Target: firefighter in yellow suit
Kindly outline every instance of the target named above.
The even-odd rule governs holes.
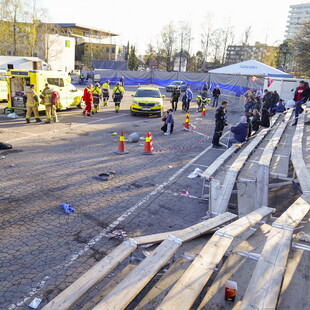
[[[94,87],[92,89],[93,99],[93,103],[92,114],[98,113],[100,107],[100,103],[102,95],[101,89],[100,88],[100,84],[98,83],[96,83]]]
[[[30,123],[30,119],[33,112],[36,122],[41,122],[41,120],[39,117],[38,107],[39,103],[39,99],[34,89],[35,85],[33,84],[31,84],[28,90],[27,90],[25,94],[27,99],[26,104],[26,123]]]
[[[109,98],[109,92],[110,88],[109,84],[110,82],[108,79],[102,86],[102,92],[103,102],[103,106],[107,106],[107,105]]]
[[[122,100],[124,92],[124,88],[122,87],[120,82],[119,81],[113,89],[113,95],[112,95],[114,103],[115,103],[115,112],[118,113],[120,109],[121,100]]]
[[[45,123],[51,123],[52,120],[52,118],[54,122],[58,122],[58,121],[56,113],[56,107],[52,103],[53,90],[50,88],[48,82],[47,84],[46,82],[45,87],[40,96],[40,97],[43,101],[44,106],[45,104],[46,114],[46,119]]]

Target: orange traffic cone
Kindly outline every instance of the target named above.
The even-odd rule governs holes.
[[[147,132],[147,133],[145,141],[144,150],[143,154],[146,155],[153,155],[154,153],[152,137],[152,133],[151,132]]]
[[[190,121],[189,116],[189,115],[187,112],[185,121],[184,126],[184,130],[189,130]]]
[[[121,131],[120,134],[118,149],[115,153],[119,155],[125,154],[129,153],[125,150],[124,135],[124,131]]]
[[[206,106],[204,105],[203,104],[201,116],[206,116]]]

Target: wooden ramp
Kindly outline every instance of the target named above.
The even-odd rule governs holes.
[[[217,231],[212,237],[190,266],[174,286],[169,292],[162,302],[157,308],[159,310],[181,310],[190,309],[203,288],[211,276],[218,263],[220,262],[233,239],[247,229],[258,222],[263,218],[272,213],[273,209],[263,207],[232,223]]]

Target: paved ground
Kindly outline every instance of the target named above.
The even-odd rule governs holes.
[[[123,240],[109,237],[109,232],[121,228],[128,232],[129,237],[178,229],[197,223],[204,216],[208,205],[200,202],[197,198],[201,192],[202,182],[199,178],[190,179],[186,176],[196,168],[204,169],[223,151],[210,149],[214,118],[214,108],[208,109],[206,118],[202,119],[200,114],[195,113],[195,103],[191,111],[191,122],[198,127],[197,132],[182,132],[185,115],[179,111],[174,114],[176,123],[173,135],[164,137],[160,131],[163,122],[159,118],[131,117],[129,112],[130,96],[134,88],[128,88],[119,114],[115,114],[112,103],[91,118],[81,117],[81,110],[73,109],[59,113],[60,124],[42,124],[32,123],[26,126],[24,118],[12,120],[0,115],[0,141],[13,144],[13,150],[0,151],[0,172],[1,184],[0,207],[0,309],[28,309],[28,305],[35,296],[43,299],[42,306],[48,302]],[[133,144],[126,143],[127,155],[114,155],[118,145],[117,137],[111,134],[124,129],[126,135],[137,132],[144,137],[147,131],[153,132],[155,150],[160,151],[168,149],[173,150],[168,152],[159,152],[151,156],[142,155],[144,141]],[[99,173],[111,171],[116,170],[115,177],[107,182],[96,179]],[[77,211],[66,216],[59,206],[62,202],[71,204]],[[235,123],[240,114],[234,113],[229,115],[229,123]],[[185,197],[178,194],[185,189],[189,191],[191,197]],[[169,108],[169,100],[165,98],[165,108]],[[233,103],[230,110],[236,110],[237,103]]]

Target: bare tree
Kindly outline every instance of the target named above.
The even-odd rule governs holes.
[[[161,44],[163,48],[164,54],[165,55],[166,69],[167,71],[171,71],[172,67],[172,56],[174,52],[176,45],[176,31],[173,23],[171,22],[163,27],[161,34]]]
[[[224,31],[223,38],[223,49],[222,60],[222,64],[226,63],[225,62],[226,50],[229,43],[230,41],[232,46],[234,39],[234,33],[233,28],[231,25],[230,20],[229,20],[226,26],[223,30]]]
[[[202,31],[201,34],[201,46],[203,54],[204,54],[205,60],[207,63],[207,59],[209,55],[210,48],[210,44],[213,28],[213,15],[211,15],[210,13],[205,16],[201,26]]]
[[[180,39],[179,44],[179,48],[180,52],[179,55],[179,71],[181,71],[181,67],[182,57],[184,57],[185,53],[184,54],[185,51],[189,53],[188,54],[190,53],[190,49],[192,37],[192,30],[190,24],[186,22],[182,21],[180,23],[178,36]]]
[[[242,42],[243,45],[247,45],[249,42],[250,36],[251,38],[251,30],[252,26],[248,26],[244,31],[243,35]]]
[[[223,41],[224,33],[223,29],[215,29],[212,33],[210,40],[212,51],[213,59],[213,63],[216,64],[220,64],[222,56],[222,53],[221,53],[223,45]]]

